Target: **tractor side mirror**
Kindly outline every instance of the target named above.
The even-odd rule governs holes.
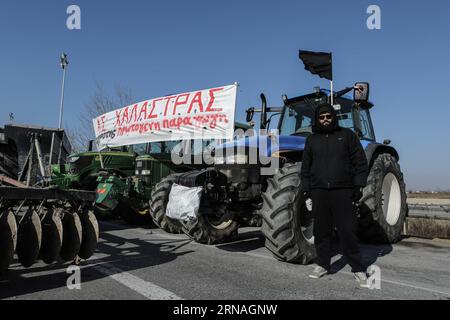
[[[361,83],[356,83],[354,87],[354,101],[357,102],[367,102],[369,99],[369,83],[365,82],[359,82]]]
[[[255,108],[250,108],[246,110],[246,122],[249,123],[253,120],[254,115],[255,111]]]

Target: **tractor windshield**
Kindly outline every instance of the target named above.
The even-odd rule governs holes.
[[[280,132],[280,135],[296,135],[307,136],[312,133],[312,127],[314,123],[315,107],[310,102],[302,101],[300,103],[286,107],[282,115],[279,128]],[[354,113],[352,111],[352,101],[344,98],[338,98],[336,104],[340,105],[341,109],[337,111],[340,126],[346,128],[355,129]],[[373,130],[370,124],[370,115],[368,110],[360,110],[360,119],[361,135],[363,139],[370,140],[374,140]],[[326,98],[324,101],[313,101],[317,106],[317,102],[325,102]]]
[[[150,143],[150,154],[154,155],[159,154],[170,154],[173,150],[180,142],[181,141],[167,141],[163,142],[156,142]]]
[[[140,156],[145,154],[147,150],[147,144],[145,143],[141,144],[137,144],[132,146],[132,150],[138,155]]]

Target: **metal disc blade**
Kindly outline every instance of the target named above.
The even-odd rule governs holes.
[[[81,247],[78,256],[83,259],[88,259],[93,255],[96,248],[99,237],[99,229],[97,219],[92,211],[84,210],[80,215],[80,221],[81,219],[83,233]]]
[[[60,207],[56,209],[51,209],[46,213],[44,218],[42,222],[42,240],[40,254],[41,259],[47,264],[54,262],[58,257],[61,250],[63,239],[63,226],[61,218],[63,211]]]
[[[76,257],[80,249],[81,244],[82,240],[82,227],[81,222],[77,214],[71,212],[65,211],[62,221],[63,227],[63,240],[61,249],[60,254],[61,258],[66,261],[73,261]]]
[[[38,259],[41,244],[42,234],[41,222],[38,214],[34,211],[28,211],[22,221],[18,227],[17,253],[18,255],[19,261],[23,266],[27,268],[34,264],[34,262]]]
[[[17,242],[17,226],[14,214],[10,210],[6,210],[0,214],[0,273],[6,271],[11,263],[12,263]]]

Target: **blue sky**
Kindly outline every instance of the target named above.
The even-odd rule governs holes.
[[[64,122],[73,126],[98,81],[111,90],[118,84],[130,88],[137,100],[239,82],[237,119],[243,120],[246,107],[258,105],[260,91],[266,94],[271,105],[281,105],[281,95],[295,96],[309,92],[317,85],[328,87],[327,82],[306,72],[298,59],[298,49],[333,52],[335,85],[339,89],[358,81],[371,82],[371,99],[375,104],[372,114],[378,140],[389,138],[398,150],[408,189],[450,189],[450,108],[448,99],[450,64],[450,3],[444,0],[414,1],[345,0],[341,1],[249,1],[238,0],[146,1],[142,0],[116,1],[91,0],[87,1],[2,1],[0,5],[0,126],[8,121],[8,112],[15,112],[15,123],[57,126],[61,76],[58,60],[62,51],[68,52],[70,61],[67,79]],[[66,8],[71,4],[80,5],[82,17],[82,30],[70,32],[66,27]],[[381,7],[382,30],[371,31],[366,28],[367,8],[371,3]]]

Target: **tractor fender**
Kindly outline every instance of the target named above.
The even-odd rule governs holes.
[[[392,156],[396,158],[397,161],[399,161],[399,155],[397,151],[396,151],[394,147],[379,143],[370,143],[366,146],[365,151],[366,157],[369,164],[370,169],[378,154],[387,153],[392,155]]]

